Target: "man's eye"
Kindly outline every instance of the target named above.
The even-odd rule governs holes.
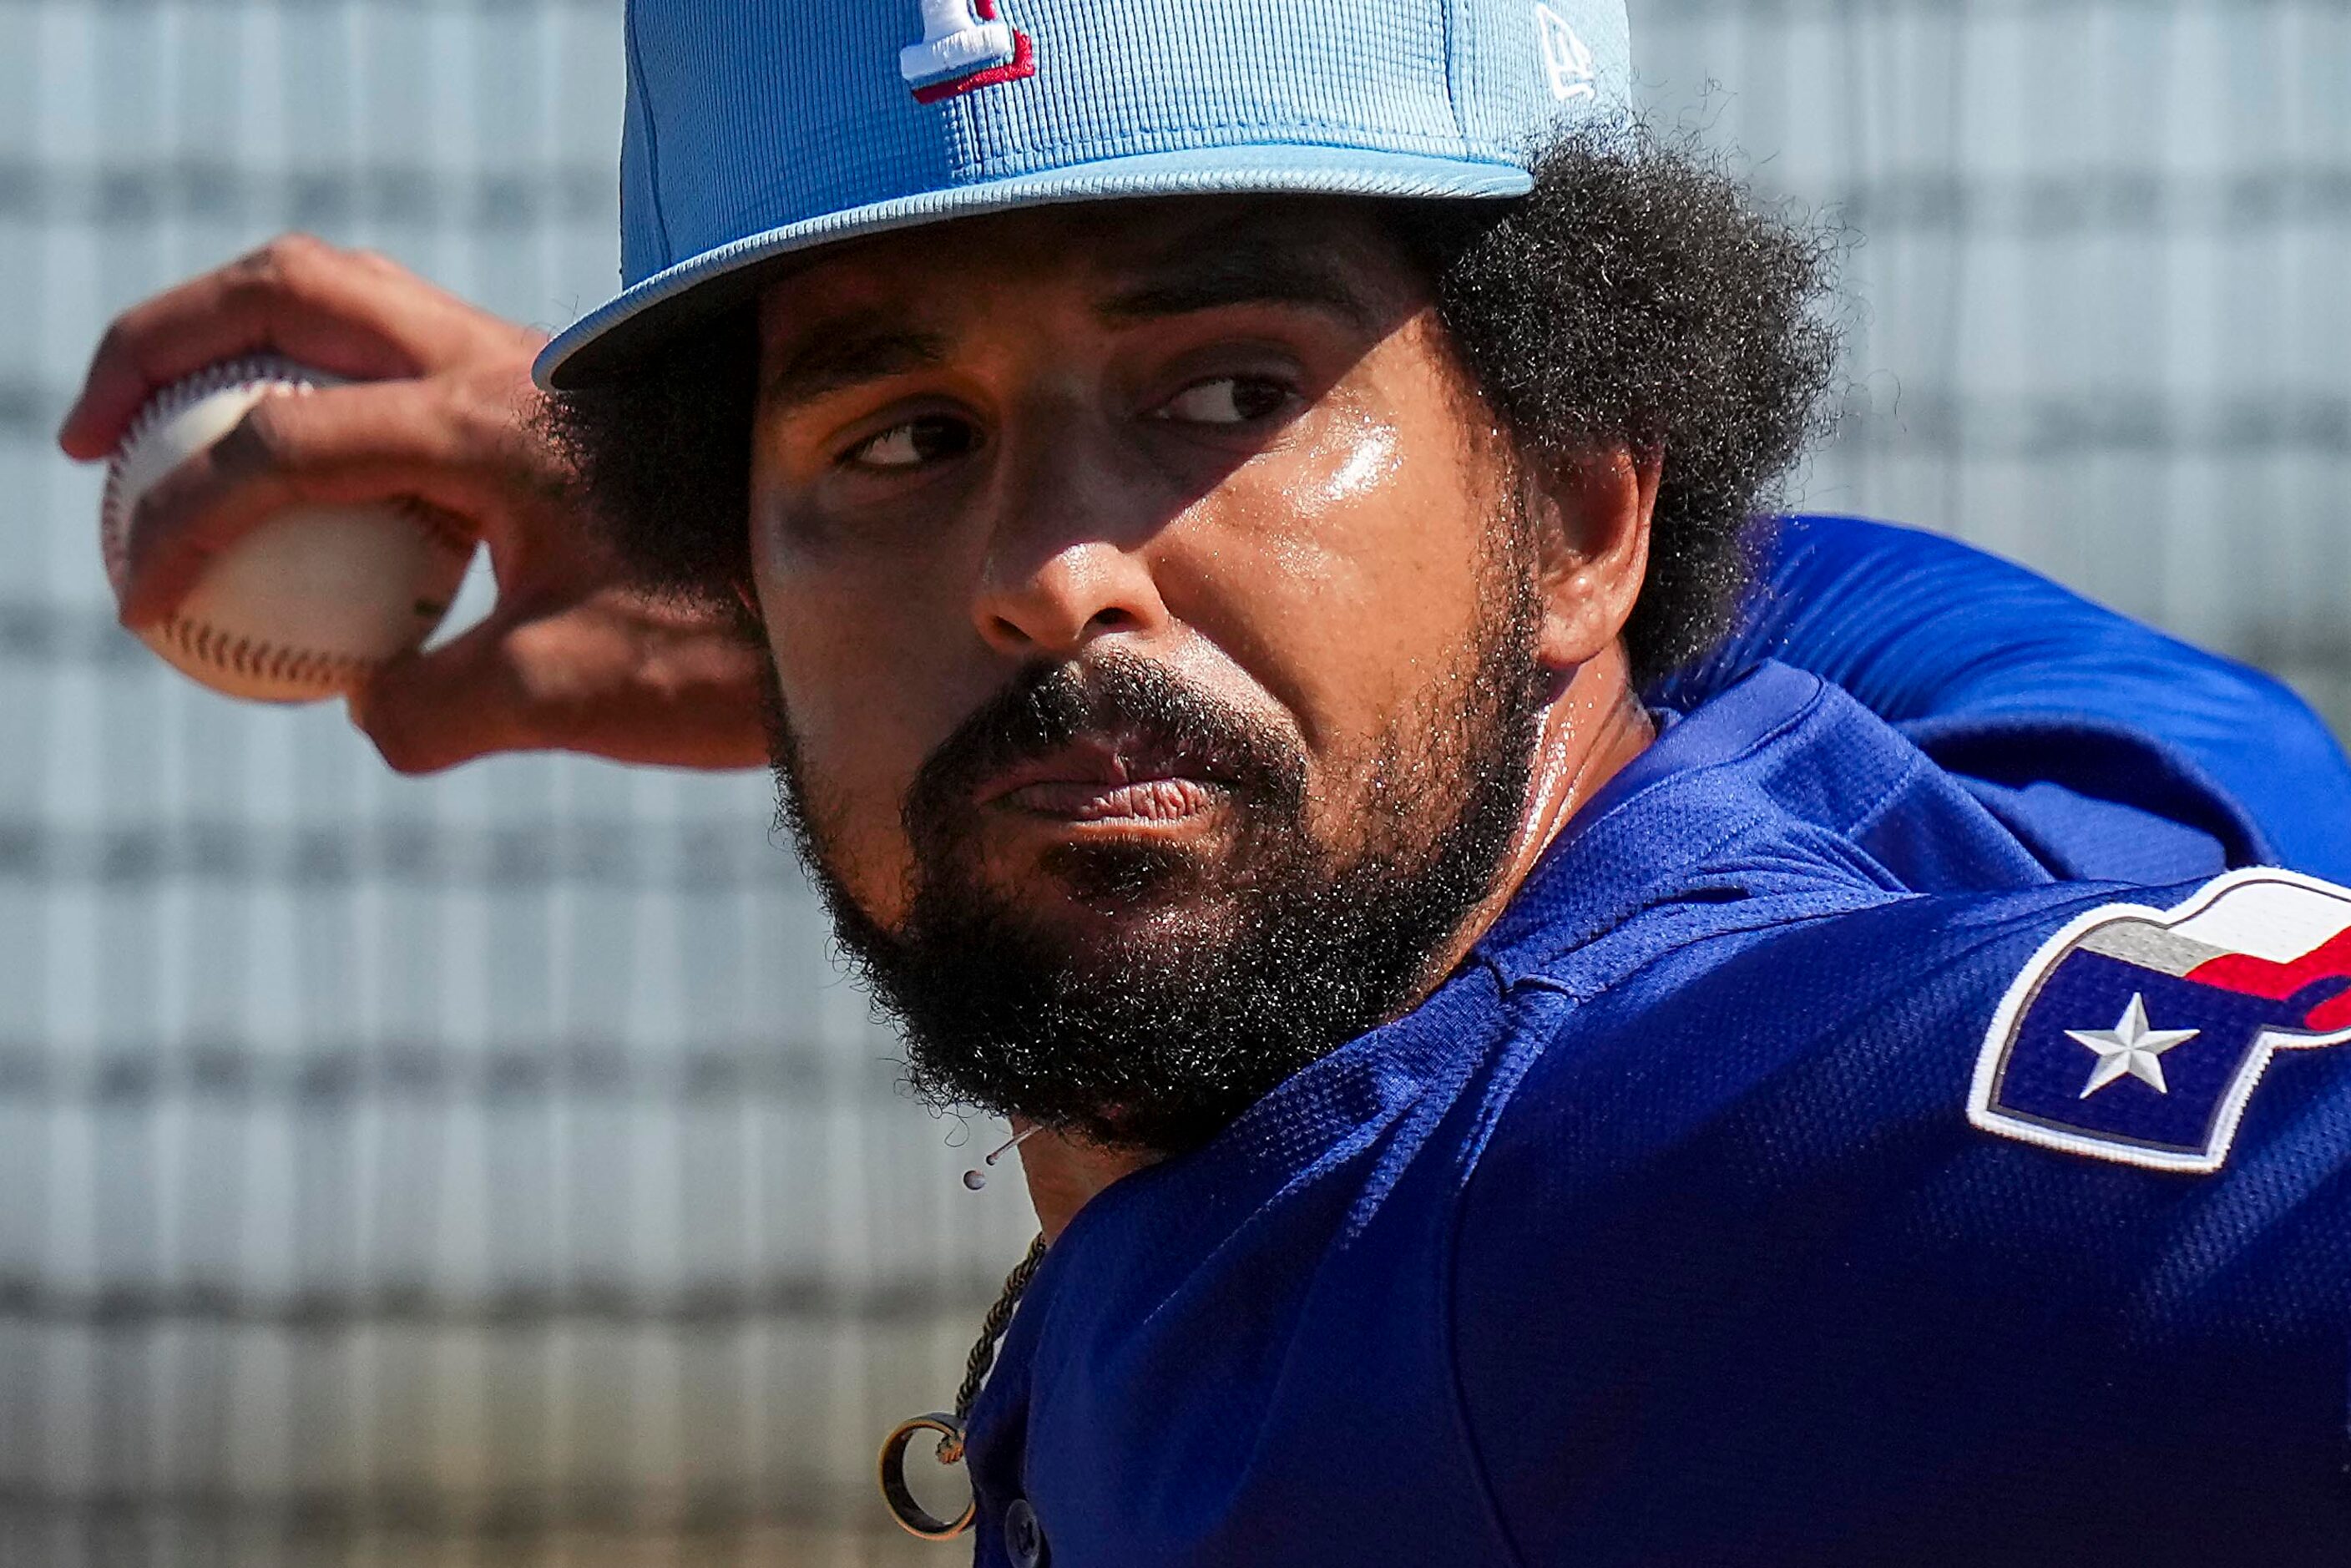
[[[852,450],[843,461],[850,465],[883,470],[907,469],[967,454],[977,445],[977,433],[969,423],[947,415],[928,415],[911,420],[883,431]]]
[[[1254,423],[1277,413],[1290,402],[1290,391],[1280,382],[1259,377],[1228,376],[1202,381],[1185,389],[1160,409],[1160,417],[1203,425],[1236,425]]]

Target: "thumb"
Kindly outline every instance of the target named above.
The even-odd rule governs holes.
[[[705,769],[756,767],[768,757],[760,696],[765,654],[725,624],[661,614],[625,594],[605,594],[568,605],[535,599],[503,602],[484,622],[437,649],[412,653],[384,665],[351,700],[352,718],[397,772],[427,774],[499,750],[570,750],[623,762]]]
[[[546,743],[533,732],[533,714],[513,659],[509,628],[496,613],[434,650],[413,650],[386,663],[348,699],[350,716],[394,771],[409,775],[431,774],[493,752],[528,749]]]

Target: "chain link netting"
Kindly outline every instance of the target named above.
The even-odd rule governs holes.
[[[186,686],[115,628],[94,538],[97,475],[68,467],[47,444],[99,328],[124,303],[291,227],[381,250],[503,313],[556,326],[609,293],[613,273],[620,17],[609,0],[0,0],[0,1564],[940,1561],[891,1535],[870,1486],[872,1443],[900,1416],[937,1406],[1031,1221],[1015,1181],[974,1197],[955,1177],[989,1131],[938,1123],[904,1102],[890,1040],[828,955],[819,908],[769,829],[768,785],[520,757],[422,782],[392,777],[334,709],[253,709]],[[1698,4],[1635,4],[1635,42],[1655,114],[1744,149],[1758,185],[1836,215],[1853,229],[1850,419],[1803,478],[1804,503],[1948,528],[2281,673],[2351,720],[2351,14],[2336,4],[1940,0]]]

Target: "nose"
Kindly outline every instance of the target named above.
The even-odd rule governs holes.
[[[1032,433],[1004,444],[998,471],[995,526],[973,604],[975,625],[991,649],[1023,661],[1070,658],[1098,635],[1157,632],[1171,620],[1155,581],[1149,549],[1161,521],[1147,515],[1147,486],[1119,473],[1117,463],[1079,419],[1046,417],[1034,421]]]

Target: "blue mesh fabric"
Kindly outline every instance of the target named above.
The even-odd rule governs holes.
[[[1531,153],[1560,129],[1624,113],[1631,82],[1624,6],[1610,0],[957,0],[975,26],[990,12],[1027,40],[1020,72],[925,102],[900,69],[900,50],[925,37],[918,0],[634,2],[629,15],[630,99],[622,143],[622,294],[563,333],[540,361],[542,381],[623,323],[642,340],[687,293],[776,254],[891,227],[1035,203],[1138,195],[1283,191],[1422,196],[1490,196],[1523,192]]]

